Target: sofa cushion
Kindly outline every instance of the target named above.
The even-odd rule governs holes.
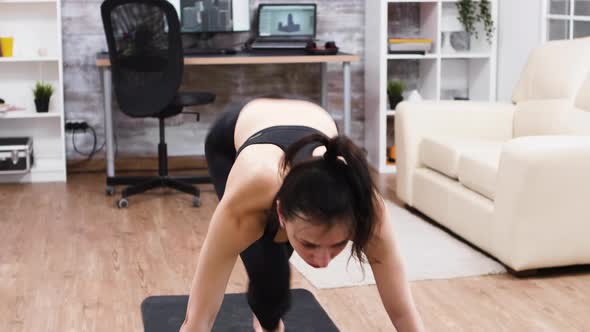
[[[549,99],[574,99],[580,86],[585,79],[590,67],[588,56],[590,52],[590,37],[571,40],[558,40],[545,43],[532,51],[514,90],[512,101],[518,103],[526,100]]]
[[[461,143],[448,139],[437,137],[439,138],[433,138],[429,137],[422,140],[420,146],[420,159],[424,165],[431,169],[444,174],[454,179],[458,178],[457,170],[459,155],[459,149],[463,148]]]
[[[585,96],[580,96],[578,104],[575,106],[572,100],[562,99],[525,101],[517,104],[514,114],[514,137],[530,136],[561,135],[590,135],[590,112],[584,110],[586,101],[584,100]]]
[[[429,168],[454,179],[458,179],[458,168],[460,155],[467,151],[485,149],[491,146],[496,147],[502,142],[462,138],[434,137],[426,137],[422,139],[419,149],[421,163]]]
[[[495,199],[496,177],[498,170],[502,147],[502,143],[490,143],[481,146],[479,149],[475,150],[464,151],[459,158],[458,167],[458,177],[461,184],[470,189],[493,201]]]
[[[585,81],[582,85],[577,94],[577,96],[575,102],[575,107],[583,111],[587,111],[590,112],[590,71]]]

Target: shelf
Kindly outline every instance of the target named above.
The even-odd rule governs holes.
[[[49,172],[59,171],[63,170],[65,163],[63,159],[59,158],[35,158],[34,165],[31,170],[32,173]]]
[[[0,112],[0,119],[16,119],[37,118],[55,118],[59,119],[61,114],[57,112],[38,113],[38,112],[30,110],[26,110],[22,111],[16,111],[4,112]]]
[[[438,13],[439,1],[404,1],[397,1],[388,1],[386,8],[387,12],[385,18],[387,21],[386,34],[387,38],[412,38],[429,39],[433,41],[430,52],[434,53],[437,48],[438,28]],[[417,57],[424,58],[424,56],[417,54],[390,54],[394,56],[400,56],[400,58],[415,58]],[[434,56],[433,54],[427,53],[426,56]],[[388,52],[390,47],[387,47]]]
[[[436,59],[438,55],[434,54],[427,54],[423,55],[417,54],[388,54],[387,57],[388,60],[405,59]]]
[[[478,101],[488,101],[491,99],[493,86],[489,83],[492,79],[491,62],[489,57],[484,58],[446,58],[442,60],[441,65],[440,100],[452,100],[458,97]]]
[[[469,53],[465,52],[463,53],[449,53],[443,54],[442,53],[441,58],[446,59],[480,59],[491,58],[491,54],[483,53]]]
[[[437,0],[388,0],[389,3],[436,3],[439,1]]]
[[[0,63],[9,63],[34,62],[57,62],[60,60],[56,57],[0,57]]]
[[[66,181],[66,174],[65,161],[63,158],[53,157],[41,157],[35,156],[34,164],[29,172],[20,174],[0,174],[0,183],[16,183],[39,182],[53,182],[60,181],[58,182]]]
[[[395,164],[386,163],[383,168],[383,173],[395,173],[397,170],[397,168]]]
[[[56,0],[0,0],[0,4],[26,4],[45,3],[55,3],[58,1]]]
[[[396,59],[389,62],[387,66],[386,82],[390,80],[397,79],[403,77],[406,87],[409,91],[414,89],[418,90],[424,99],[437,99],[437,57],[432,57],[430,58],[408,59]]]
[[[473,53],[464,52],[460,53],[451,53],[441,54],[440,57],[444,59],[475,59],[479,58],[483,59],[492,57],[492,55],[487,53]],[[439,56],[434,53],[430,54],[423,55],[417,54],[388,54],[387,57],[388,60],[410,60],[431,59],[435,59]]]
[[[0,0],[0,33],[14,38],[14,53],[12,57],[0,57],[0,94],[7,104],[15,105],[25,110],[0,112],[0,137],[32,137],[34,150],[34,163],[29,172],[18,174],[0,174],[0,183],[65,182],[67,178],[66,169],[66,150],[63,123],[64,118],[62,30],[62,0]],[[51,84],[54,90],[54,94],[49,105],[49,112],[37,113],[34,102],[33,89],[39,81]]]
[[[401,80],[405,83],[407,91],[417,90],[423,100],[431,100],[436,101],[467,97],[473,100],[490,100],[495,98],[494,94],[496,83],[496,35],[489,44],[482,24],[476,25],[479,38],[464,33],[462,25],[457,18],[459,13],[457,6],[458,0],[367,0],[365,4],[365,57],[365,93],[371,98],[365,98],[365,143],[369,162],[381,173],[395,173],[397,169],[396,165],[388,161],[389,147],[395,144],[395,123],[398,116],[395,109],[390,109],[387,94],[387,83],[391,80]],[[424,54],[401,54],[389,53],[389,38],[416,38],[432,40],[431,48]],[[497,21],[498,0],[491,0],[493,18]]]

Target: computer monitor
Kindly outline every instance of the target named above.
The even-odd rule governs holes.
[[[316,4],[260,4],[258,14],[258,29],[257,33],[259,37],[288,37],[315,38],[316,28]]]
[[[227,32],[241,32],[250,30],[250,19],[249,0],[169,0],[174,6],[179,14],[181,26],[181,32],[186,33],[204,33]]]

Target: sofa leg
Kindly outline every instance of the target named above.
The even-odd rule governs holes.
[[[533,269],[520,271],[516,271],[512,269],[509,267],[507,267],[508,272],[512,275],[518,278],[525,278],[534,277],[539,275],[539,269]]]

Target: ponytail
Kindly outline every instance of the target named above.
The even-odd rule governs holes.
[[[352,253],[359,261],[363,261],[363,252],[366,247],[374,228],[377,205],[377,189],[371,176],[369,166],[363,151],[346,136],[340,135],[331,138],[322,134],[312,134],[291,145],[286,151],[280,166],[281,173],[285,174],[283,184],[277,195],[277,200],[281,201],[280,208],[282,213],[287,219],[295,216],[330,226],[339,220],[346,222],[351,233],[353,242]],[[301,149],[310,145],[325,146],[326,150],[323,156],[313,157],[303,161],[296,161],[295,157]]]

